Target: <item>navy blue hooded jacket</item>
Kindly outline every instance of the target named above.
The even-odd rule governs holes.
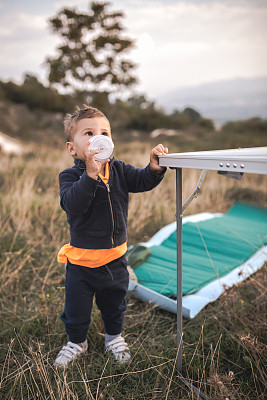
[[[127,227],[129,192],[142,192],[151,190],[159,184],[163,177],[166,169],[161,174],[157,174],[151,171],[149,165],[144,168],[136,168],[130,164],[126,164],[122,161],[113,158],[110,162],[109,171],[109,180],[107,186],[98,176],[97,180],[93,179],[87,175],[85,163],[78,159],[75,159],[75,165],[61,172],[59,176],[60,194],[60,204],[62,208],[67,214],[67,218],[70,228],[70,245],[80,248],[87,249],[106,249],[119,246],[127,241]]]

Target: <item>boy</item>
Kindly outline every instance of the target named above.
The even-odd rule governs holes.
[[[73,156],[75,165],[60,173],[59,178],[61,206],[66,213],[70,229],[70,243],[62,247],[58,254],[58,261],[66,264],[65,297],[65,308],[61,318],[64,323],[69,340],[59,353],[54,363],[55,367],[65,367],[75,358],[87,350],[87,335],[94,296],[98,307],[101,312],[105,330],[105,349],[112,352],[117,362],[122,363],[129,361],[131,357],[128,346],[121,334],[126,303],[125,299],[129,280],[125,255],[127,248],[127,234],[128,192],[141,192],[150,190],[159,184],[163,177],[166,169],[159,166],[158,156],[169,151],[161,143],[151,151],[150,162],[145,169],[137,168],[114,158],[104,161],[96,161],[94,157],[97,151],[90,151],[89,138],[95,135],[105,135],[111,138],[111,128],[108,120],[102,112],[93,107],[86,106],[82,108],[77,107],[73,114],[67,114],[64,120],[64,126],[67,141],[66,145],[68,153]]]

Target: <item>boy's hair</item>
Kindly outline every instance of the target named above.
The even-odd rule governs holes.
[[[106,116],[101,111],[96,108],[83,104],[83,108],[76,106],[75,110],[73,113],[69,113],[65,115],[64,122],[64,130],[65,134],[66,142],[68,142],[72,140],[72,134],[73,128],[77,122],[78,121],[82,119],[89,118],[103,117],[106,118]]]

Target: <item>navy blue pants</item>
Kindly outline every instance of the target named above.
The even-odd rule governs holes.
[[[65,323],[65,328],[71,342],[78,343],[85,341],[90,321],[94,295],[97,306],[101,312],[105,328],[105,332],[111,335],[116,335],[121,333],[124,319],[124,312],[126,308],[126,296],[129,280],[126,257],[123,256],[105,265],[97,268],[90,268],[72,264],[68,262],[66,268],[65,291],[65,309],[61,316],[61,320]]]

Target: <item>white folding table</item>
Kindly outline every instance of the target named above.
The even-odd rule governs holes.
[[[224,150],[178,153],[164,155],[159,157],[159,165],[176,169],[176,210],[177,232],[177,352],[177,370],[180,375],[182,368],[182,280],[182,168],[188,168],[210,170],[221,171],[223,174],[228,173],[238,176],[242,173],[267,174],[267,147],[257,147],[255,148],[244,148]]]

